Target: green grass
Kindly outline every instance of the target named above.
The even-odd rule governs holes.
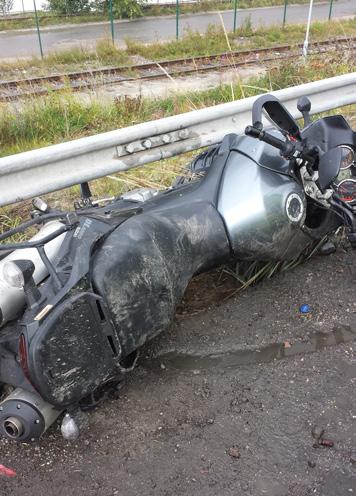
[[[252,79],[244,85],[224,86],[185,95],[176,95],[163,99],[123,99],[104,103],[96,99],[85,103],[69,92],[60,95],[56,93],[51,95],[26,101],[20,106],[5,104],[0,107],[0,156],[4,156],[94,134],[132,125],[138,123],[222,103],[241,98],[306,82],[333,76],[356,70],[356,62],[345,53],[334,57],[311,57],[306,65],[301,59],[292,63],[284,63],[279,67],[274,67],[263,77]],[[176,157],[91,182],[94,197],[108,197],[117,195],[135,187],[156,187],[161,188],[169,186],[174,178],[197,152],[193,152]],[[75,187],[45,196],[53,208],[67,208],[72,206],[73,200],[79,197],[79,187]],[[4,214],[10,219],[28,216],[31,209],[29,201],[0,210],[0,215]],[[343,110],[356,128],[356,104]]]
[[[47,97],[34,98],[15,107],[10,104],[4,104],[0,109],[0,156],[6,155],[84,136],[184,112],[194,109],[231,101],[233,95],[237,99],[268,91],[349,72],[356,69],[356,61],[345,54],[327,58],[311,57],[307,65],[300,59],[291,63],[285,63],[278,67],[273,68],[264,76],[257,79],[251,79],[246,85],[222,86],[204,91],[200,91],[185,95],[176,95],[163,99],[118,99],[104,103],[94,98],[88,103],[76,98],[73,93],[51,94]]]
[[[67,16],[53,13],[39,11],[40,26],[45,27],[54,25],[73,24],[78,24],[94,22],[108,21],[108,15],[98,12],[96,13]],[[200,2],[192,4],[180,4],[180,13],[183,14],[233,9],[234,4],[234,0],[201,0]],[[29,15],[23,16],[14,16],[8,19],[4,17],[0,18],[0,31],[12,30],[30,28],[35,28],[35,20],[33,16]],[[143,9],[143,16],[158,16],[171,15],[175,14],[175,6],[146,5]],[[238,5],[239,9],[271,6],[284,4],[284,0],[239,0]],[[309,0],[291,0],[289,5],[294,4],[302,4],[309,3]]]
[[[118,48],[112,44],[111,40],[107,39],[100,39],[96,44],[96,48],[91,50],[83,47],[74,47],[69,50],[55,52],[51,52],[42,59],[38,57],[33,57],[28,60],[19,60],[15,62],[0,62],[0,69],[1,79],[21,79],[36,76],[47,75],[50,73],[64,73],[73,71],[97,69],[107,66],[111,66],[130,65],[130,60],[127,52]]]
[[[155,60],[170,59],[203,55],[222,52],[231,50],[265,47],[276,45],[302,43],[305,36],[305,26],[297,24],[289,25],[284,29],[279,26],[274,26],[267,28],[252,29],[251,24],[248,19],[235,33],[226,33],[222,26],[209,26],[205,34],[201,34],[195,31],[187,31],[180,40],[176,40],[146,44],[127,39],[127,54],[132,55],[138,55]],[[338,36],[356,36],[356,18],[347,20],[327,22],[314,22],[311,27],[310,42]]]
[[[119,49],[108,39],[101,39],[96,44],[95,50],[87,50],[81,47],[77,48],[73,48],[69,50],[49,53],[45,58],[43,63],[41,59],[39,62],[47,66],[76,64],[78,63],[95,62],[101,65],[111,64],[120,65],[128,62],[128,57],[125,51]]]
[[[107,21],[107,16],[103,16],[102,14],[88,14],[72,16],[61,16],[45,12],[39,12],[39,21],[41,27],[68,24],[80,24],[85,23]],[[23,16],[14,17],[9,19],[2,17],[0,20],[0,32],[3,31],[31,28],[36,28],[34,16],[27,15],[20,18]]]
[[[119,49],[113,45],[109,39],[98,40],[96,49],[74,48],[69,50],[51,53],[42,60],[36,57],[29,60],[19,60],[15,62],[0,63],[0,71],[2,79],[19,79],[53,73],[62,73],[81,70],[88,70],[108,66],[129,65],[133,63],[132,57],[139,56],[149,60],[161,60],[212,54],[235,50],[274,46],[276,45],[301,43],[305,35],[305,25],[290,25],[285,30],[277,26],[252,30],[251,24],[248,19],[236,33],[226,33],[222,26],[210,26],[204,34],[193,31],[186,31],[180,40],[148,44],[127,40],[127,50]],[[356,36],[356,19],[327,22],[313,22],[311,29],[311,41],[323,40],[338,36]]]

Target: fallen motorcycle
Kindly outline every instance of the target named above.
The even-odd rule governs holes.
[[[230,261],[280,261],[291,260],[316,241],[345,225],[350,244],[356,248],[356,135],[342,116],[336,115],[310,121],[310,101],[306,98],[299,99],[298,106],[304,117],[304,128],[300,129],[285,107],[273,95],[264,95],[255,101],[252,112],[252,126],[248,126],[244,135],[227,135],[220,144],[201,153],[191,164],[188,173],[163,192],[147,189],[134,190],[110,201],[92,202],[88,184],[82,184],[82,198],[72,213],[52,210],[40,198],[34,201],[35,210],[30,220],[0,236],[2,257],[0,263],[0,382],[3,400],[0,404],[0,433],[8,439],[24,442],[40,437],[64,410],[71,413],[95,404],[108,386],[119,383],[123,375],[134,367],[138,351],[146,341],[161,333],[171,324],[189,281],[197,274]],[[42,227],[30,241],[9,242],[9,238],[37,225]],[[274,127],[266,129],[262,123],[266,116]]]

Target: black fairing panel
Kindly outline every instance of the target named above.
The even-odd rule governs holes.
[[[309,143],[313,144],[317,143],[323,151],[327,151],[341,144],[352,146],[356,146],[356,134],[350,127],[348,123],[343,116],[339,115],[329,116],[312,123],[302,131],[302,137],[307,139]]]
[[[189,281],[195,274],[228,258],[230,254],[230,250],[222,219],[212,204],[204,201],[190,202],[190,194],[166,203],[163,209],[155,208],[140,215],[131,218],[110,234],[95,258],[92,271],[93,284],[97,292],[103,297],[115,323],[124,355],[128,354],[142,345],[147,340],[164,330],[173,320],[176,308],[182,297]]]
[[[288,160],[281,156],[279,150],[272,146],[248,136],[242,135],[237,136],[230,149],[237,151],[237,152],[246,156],[263,167],[281,174],[290,174],[290,164]],[[273,128],[270,132],[278,138],[280,139],[284,139],[282,134]]]
[[[29,349],[30,376],[32,381],[43,398],[55,406],[64,407],[89,394],[111,374],[115,366],[113,352],[103,328],[101,319],[96,304],[96,296],[86,293],[79,293],[73,298],[69,298],[52,310],[37,331]]]

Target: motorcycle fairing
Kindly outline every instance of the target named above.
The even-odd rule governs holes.
[[[333,116],[328,116],[313,122],[302,131],[302,136],[303,140],[306,140],[311,143],[318,143],[319,147],[325,152],[342,144],[356,147],[356,132],[353,131],[344,117],[340,115],[335,115]]]
[[[93,268],[93,282],[98,292],[103,298],[113,317],[124,354],[129,354],[144,344],[146,340],[151,338],[169,326],[173,319],[177,307],[191,278],[197,273],[230,258],[230,249],[226,237],[223,221],[213,206],[208,202],[195,202],[188,196],[184,195],[162,209],[152,210],[130,219],[112,233],[107,239],[95,258]]]
[[[108,331],[107,321],[97,305],[98,296],[88,292],[79,292],[74,296],[67,298],[53,309],[35,334],[30,346],[31,380],[37,389],[41,391],[41,396],[55,406],[64,407],[87,395],[112,375],[121,350],[112,332]],[[101,360],[96,359],[99,355]]]
[[[62,286],[58,291],[51,276],[39,289],[42,296],[38,307],[26,311],[20,323],[26,346],[26,359],[28,370],[28,379],[42,397],[52,404],[61,407],[68,405],[92,392],[98,385],[110,375],[118,362],[121,351],[119,342],[108,312],[98,296],[93,292],[90,275],[92,256],[109,233],[129,217],[137,212],[137,206],[128,210],[126,204],[117,215],[112,215],[104,210],[98,209],[81,216],[79,223],[75,230],[68,233],[64,242],[62,257],[57,263],[55,269]],[[98,351],[103,360],[93,359]]]
[[[290,161],[281,156],[278,150],[272,146],[265,143],[244,135],[238,135],[232,143],[231,149],[245,156],[262,167],[278,173],[279,174],[291,175],[290,168]],[[271,133],[282,139],[282,135],[280,132],[273,130]]]
[[[216,209],[221,178],[236,135],[228,135],[212,154],[214,158],[214,166],[206,169],[206,174],[198,181],[194,181],[162,194],[147,202],[143,213],[126,221],[108,237],[93,263],[93,284],[111,312],[115,323],[124,355],[128,355],[154,336],[169,326],[173,319],[177,307],[191,278],[198,273],[229,260],[232,255],[224,221]]]
[[[228,259],[231,253],[223,221],[214,206],[222,172],[230,147],[221,145],[218,159],[203,180],[164,193],[140,206],[132,202],[119,200],[102,209],[95,208],[82,212],[78,228],[66,238],[62,258],[55,266],[64,286],[58,293],[54,291],[52,277],[40,288],[42,295],[47,295],[37,312],[25,312],[23,332],[27,343],[30,381],[46,401],[61,408],[78,401],[92,392],[107,379],[121,374],[120,361],[134,351],[146,341],[169,325],[189,281],[195,273]],[[47,305],[54,305],[50,312],[36,321],[36,315]],[[101,358],[97,361],[98,351]]]

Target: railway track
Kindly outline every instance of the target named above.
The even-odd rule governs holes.
[[[213,71],[248,65],[266,63],[294,57],[300,55],[302,44],[286,45],[242,51],[233,51],[207,56],[200,56],[140,64],[89,70],[17,80],[0,81],[0,101],[9,101],[32,95],[43,95],[49,92],[60,91],[68,88],[74,91],[78,91],[99,86],[115,84],[132,81],[165,78],[169,75],[174,77],[187,75],[192,73]],[[353,53],[356,47],[356,37],[348,38],[344,37],[311,43],[309,47],[312,54],[347,50]]]

